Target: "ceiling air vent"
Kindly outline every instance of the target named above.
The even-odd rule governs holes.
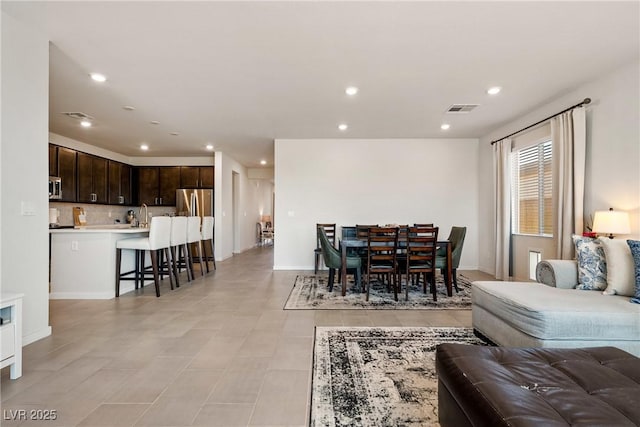
[[[478,104],[452,104],[446,111],[446,113],[468,113],[475,109],[475,108],[479,106]]]
[[[63,114],[69,117],[80,120],[91,120],[94,118],[82,112],[64,112],[61,114]]]

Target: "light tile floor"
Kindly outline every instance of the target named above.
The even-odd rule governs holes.
[[[218,264],[216,272],[188,283],[173,291],[163,282],[161,298],[156,298],[150,286],[142,293],[132,292],[113,300],[51,300],[50,317],[53,334],[24,348],[24,373],[19,380],[10,380],[8,368],[3,369],[1,378],[2,426],[65,426],[303,426],[308,424],[313,335],[315,326],[471,326],[471,310],[382,311],[362,310],[286,311],[282,309],[299,271],[273,271],[273,246],[250,250]],[[56,420],[11,420],[18,410],[26,410],[26,416],[43,414],[37,410],[56,411]],[[475,271],[464,271],[471,280],[492,279],[488,275]]]

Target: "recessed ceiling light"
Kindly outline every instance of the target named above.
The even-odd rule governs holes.
[[[157,125],[161,122],[154,120],[149,122],[151,123],[149,124],[156,125]]]
[[[348,125],[343,123],[338,125],[338,129],[341,131],[346,131],[348,127]]]
[[[495,95],[497,94],[501,91],[501,87],[499,87],[495,86],[497,87],[492,87],[487,90],[487,93],[491,95]]]
[[[86,120],[82,120],[80,123],[82,127],[91,127],[92,125],[92,123],[90,121]]]
[[[441,128],[442,130],[446,130],[450,129],[450,125],[446,123],[444,123],[441,126]]]
[[[206,145],[206,149],[209,150],[213,150],[214,148],[215,147],[211,144],[207,144],[209,145]]]
[[[130,111],[134,111],[135,109],[135,107],[127,105],[126,105],[122,107],[125,110]]]
[[[170,135],[174,136],[178,136],[179,134],[179,132],[171,132]]]
[[[265,160],[261,160],[260,163],[262,165],[266,165],[267,163],[267,161]]]
[[[141,144],[140,147],[140,149],[145,151],[149,149],[149,146],[146,144]]]
[[[345,93],[350,96],[353,96],[357,94],[358,92],[358,88],[354,86],[350,86],[345,89]]]
[[[102,75],[104,74],[96,73],[91,73],[90,76],[94,81],[99,82],[105,82],[106,80],[106,76]]]

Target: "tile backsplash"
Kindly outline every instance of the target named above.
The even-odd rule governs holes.
[[[128,210],[134,210],[136,218],[140,219],[139,212],[139,206],[125,206],[72,203],[49,202],[49,208],[59,209],[58,224],[63,225],[74,225],[73,220],[73,207],[80,207],[84,209],[86,214],[87,225],[99,225],[114,224],[118,219],[120,223],[126,223],[126,215]],[[175,207],[168,206],[160,207],[150,206],[147,211],[153,216],[164,215],[175,215],[176,211]]]

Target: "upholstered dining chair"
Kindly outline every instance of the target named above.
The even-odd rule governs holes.
[[[423,276],[423,292],[426,293],[427,277],[429,279],[433,300],[437,302],[437,293],[435,281],[436,271],[436,251],[437,245],[438,227],[409,227],[406,239],[406,274],[407,278],[406,291],[406,300],[408,300],[409,290],[409,280],[413,275],[417,275],[419,284],[421,273]]]
[[[452,226],[448,239],[451,243],[452,259],[452,265],[451,267],[453,279],[453,285],[458,293],[459,289],[457,285],[457,269],[459,265],[463,246],[466,234],[466,227]],[[443,275],[447,268],[446,248],[438,248],[436,255],[436,268],[440,269]]]
[[[379,274],[387,277],[389,285],[393,286],[394,296],[395,300],[398,301],[397,268],[397,259],[396,261],[398,242],[398,227],[371,227],[368,229],[367,248],[367,272],[366,295],[366,300],[369,301],[371,274]]]
[[[320,241],[324,263],[329,269],[329,291],[333,291],[333,286],[335,279],[335,271],[342,269],[342,261],[341,254],[331,243],[323,227],[317,227],[318,240]],[[356,286],[361,286],[361,261],[360,257],[354,256],[346,256],[346,263],[347,273],[350,270],[355,270],[356,282]]]
[[[332,246],[335,247],[336,229],[336,224],[322,223],[316,223],[316,229],[321,226],[324,230]],[[314,274],[317,274],[322,253],[322,249],[320,241],[319,234],[317,233],[317,246],[314,250],[315,260]]]

